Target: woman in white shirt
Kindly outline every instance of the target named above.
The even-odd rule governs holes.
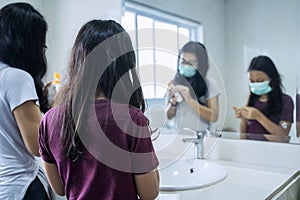
[[[49,199],[47,181],[43,172],[39,165],[36,161],[34,156],[39,156],[38,135],[38,128],[41,118],[41,112],[45,112],[50,108],[46,97],[43,91],[43,84],[42,79],[46,72],[45,45],[46,40],[47,24],[42,15],[29,4],[25,3],[13,3],[5,6],[0,10],[0,110],[1,114],[0,127],[0,199],[13,200],[23,199],[38,200]]]
[[[191,42],[186,43],[179,52],[177,72],[173,80],[169,84],[169,91],[167,97],[167,116],[169,120],[175,118],[175,123],[179,131],[187,128],[197,130],[204,130],[210,127],[211,123],[217,121],[219,112],[218,97],[220,94],[220,89],[214,80],[206,76],[209,68],[209,65],[207,51],[204,45],[199,42],[189,41]]]

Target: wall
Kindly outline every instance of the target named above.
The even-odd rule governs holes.
[[[54,71],[58,71],[59,73],[64,74],[68,63],[72,46],[75,40],[75,38],[79,30],[82,25],[90,20],[95,19],[113,19],[119,22],[121,17],[121,0],[100,1],[98,0],[84,0],[86,1],[78,0],[53,0],[49,1],[45,0],[43,2],[45,16],[49,25],[48,40],[48,46],[49,46],[47,54],[49,67],[48,80],[53,79],[52,75]]]
[[[71,49],[78,31],[83,24],[92,19],[113,19],[119,22],[121,17],[121,0],[100,1],[98,0],[87,0],[83,1],[79,0],[50,0],[52,1],[44,0],[23,0],[23,2],[27,2],[33,5],[45,18],[48,24],[47,43],[48,48],[47,52],[48,66],[48,73],[44,80],[48,81],[53,79],[53,72],[56,71],[63,75],[67,66]],[[19,2],[12,0],[1,0],[0,7],[13,2]]]
[[[226,126],[232,127],[239,131],[239,121],[235,119],[234,112],[230,110],[232,106],[241,106],[245,105],[249,94],[248,83],[247,68],[252,57],[259,54],[266,54],[270,56],[275,63],[279,72],[282,74],[283,84],[286,89],[286,93],[290,94],[295,100],[296,77],[295,73],[298,61],[296,51],[297,46],[296,39],[297,23],[296,18],[297,14],[296,9],[296,0],[288,0],[284,1],[278,0],[254,0],[250,1],[246,0],[226,0],[226,60],[226,65],[224,68],[225,79],[227,94],[227,107],[228,109],[226,121]],[[294,125],[291,134],[294,135]]]
[[[26,2],[30,4],[34,7],[40,12],[44,11],[43,10],[43,1],[39,0],[24,0],[20,2]],[[1,8],[6,5],[12,3],[19,2],[21,1],[15,0],[1,0],[0,3],[0,8]]]

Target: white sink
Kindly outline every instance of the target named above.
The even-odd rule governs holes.
[[[220,182],[226,178],[227,174],[225,168],[220,165],[206,160],[192,159],[179,159],[174,161],[167,159],[164,160],[160,160],[161,164],[159,169],[160,173],[160,191],[174,191],[185,190],[196,189],[209,186]]]

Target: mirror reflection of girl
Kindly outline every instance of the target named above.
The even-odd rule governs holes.
[[[288,135],[293,121],[293,113],[294,105],[292,99],[289,95],[283,93],[282,88],[283,88],[280,76],[272,60],[266,56],[259,56],[254,58],[253,58],[248,69],[250,94],[248,102],[246,106],[240,108],[234,107],[236,117],[241,120],[240,127],[240,131],[246,133],[265,134],[284,135]]]
[[[125,31],[119,24],[111,20],[93,20],[83,25],[76,38],[72,51],[67,82],[58,93],[54,107],[46,113],[40,125],[39,138],[41,157],[43,158],[47,176],[54,191],[60,195],[66,195],[68,199],[124,199],[137,200],[138,196],[142,199],[155,199],[159,190],[158,160],[153,149],[149,129],[149,123],[143,112],[145,108],[145,103],[135,67],[135,56],[129,35]]]
[[[176,126],[177,126],[181,129],[187,128],[199,130],[204,130],[209,127],[211,123],[217,121],[219,112],[218,97],[221,94],[218,86],[214,80],[206,76],[209,68],[209,65],[207,51],[204,45],[198,42],[191,41],[185,44],[179,52],[177,72],[174,79],[169,84],[169,90],[167,94],[166,102],[167,106],[166,110],[168,119],[175,119]]]
[[[297,90],[296,99],[296,134],[298,138],[300,135],[300,95]]]

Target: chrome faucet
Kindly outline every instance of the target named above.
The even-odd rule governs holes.
[[[194,158],[197,159],[204,159],[204,138],[207,136],[221,137],[221,134],[216,131],[212,131],[212,132],[208,129],[207,129],[203,131],[195,130],[187,128],[184,129],[190,131],[191,131],[196,134],[196,138],[184,138],[180,140],[185,143],[188,142],[194,143],[195,147],[194,152]]]

